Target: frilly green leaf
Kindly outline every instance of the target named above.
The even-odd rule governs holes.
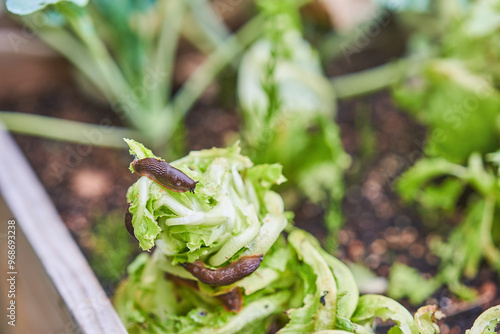
[[[394,328],[400,330],[395,332],[407,334],[419,334],[412,316],[406,308],[394,300],[384,296],[367,294],[360,297],[358,306],[352,318],[352,321],[358,324],[372,326],[374,319],[378,317],[385,321],[390,319],[396,322],[398,327]],[[391,333],[395,333],[393,330]]]
[[[445,317],[443,313],[439,311],[436,305],[428,305],[419,308],[414,316],[416,325],[420,334],[439,334],[440,332],[439,327],[436,322],[436,320],[439,320]]]
[[[471,329],[466,331],[466,334],[477,334],[498,333],[495,329],[500,321],[500,305],[497,305],[488,309],[479,316],[474,323]]]

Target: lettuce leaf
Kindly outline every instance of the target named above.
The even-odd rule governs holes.
[[[371,326],[376,317],[380,318],[385,321],[389,319],[394,321],[397,323],[397,327],[393,327],[389,333],[419,334],[413,318],[409,312],[399,303],[387,297],[379,295],[364,295],[360,297],[359,304],[353,316],[352,320],[357,323]]]
[[[500,322],[500,305],[492,307],[485,311],[478,317],[474,323],[472,328],[466,331],[466,334],[476,334],[497,333],[496,328]]]
[[[371,333],[373,318],[393,319],[399,324],[389,332],[416,333],[417,325],[407,310],[390,298],[373,295],[360,297],[354,278],[347,266],[323,250],[316,239],[305,231],[289,226],[287,239],[281,233],[288,224],[281,196],[269,188],[284,181],[280,165],[255,165],[241,154],[237,143],[230,148],[195,151],[171,164],[199,182],[194,193],[177,193],[164,188],[145,177],[141,177],[130,188],[127,195],[133,217],[132,223],[141,248],[157,245],[153,254],[141,253],[129,267],[129,277],[120,286],[115,295],[114,304],[129,333],[264,333],[279,325],[279,333]],[[199,282],[178,263],[200,260],[212,267],[222,266],[243,255],[265,254],[258,269],[250,275],[228,286],[212,286]],[[235,290],[241,291],[242,307],[238,313],[225,310],[218,297]],[[152,152],[139,143],[128,140],[132,154],[138,158],[154,156]],[[425,312],[416,318],[422,328],[434,328],[434,321]]]
[[[195,151],[171,164],[198,182],[195,193],[178,193],[164,188],[146,177],[142,177],[130,187],[127,194],[134,232],[142,249],[149,250],[156,244],[158,250],[174,264],[181,262],[193,262],[199,258],[213,266],[220,266],[244,252],[248,255],[266,254],[287,224],[283,202],[280,196],[270,190],[273,185],[286,181],[281,172],[281,165],[254,165],[248,158],[240,154],[240,149],[237,143],[230,148]],[[158,158],[140,143],[127,139],[131,154],[140,159],[148,157]]]

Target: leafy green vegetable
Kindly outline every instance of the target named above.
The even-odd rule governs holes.
[[[485,258],[496,270],[500,269],[498,257],[499,251],[493,240],[492,234],[495,218],[494,214],[499,191],[498,175],[485,167],[479,154],[472,154],[467,167],[451,163],[441,158],[427,158],[420,161],[400,178],[397,187],[404,199],[417,201],[429,209],[444,208],[446,213],[451,213],[466,185],[471,186],[477,193],[469,196],[466,213],[461,224],[454,228],[446,243],[435,238],[430,247],[441,257],[440,271],[436,279],[425,284],[428,289],[420,290],[421,294],[403,288],[405,284],[399,284],[414,275],[400,267],[395,268],[390,290],[395,297],[406,295],[411,297],[412,302],[417,303],[432,293],[432,287],[437,290],[439,283],[448,285],[453,292],[465,299],[474,299],[475,293],[459,283],[463,274],[470,279],[475,276],[481,260]],[[436,177],[447,177],[438,187],[431,182]]]
[[[322,249],[317,241],[313,238],[309,237],[311,244],[317,249],[318,249],[325,261],[333,272],[336,281],[337,287],[338,302],[337,313],[338,317],[344,319],[350,319],[352,316],[357,306],[359,299],[359,291],[352,273],[346,265]]]
[[[348,267],[323,250],[316,239],[305,231],[289,226],[288,241],[281,234],[287,223],[282,197],[269,188],[285,180],[278,165],[255,165],[246,157],[240,154],[239,145],[227,148],[196,151],[171,163],[199,182],[195,194],[171,192],[143,176],[131,187],[128,194],[135,232],[141,246],[155,244],[156,248],[152,255],[140,254],[128,268],[129,276],[120,286],[115,295],[114,304],[129,333],[266,333],[272,324],[281,327],[278,333],[373,333],[373,318],[378,317],[395,320],[399,325],[390,330],[392,334],[401,328],[404,333],[413,333],[416,325],[408,311],[396,302],[386,297],[372,295],[360,297],[354,278]],[[200,259],[212,267],[221,266],[244,255],[264,254],[263,261],[254,273],[228,286],[211,286],[200,282],[179,264]],[[219,298],[235,289],[241,290],[242,306],[238,314],[225,310]],[[133,140],[127,140],[132,155],[139,157],[153,156],[152,152]],[[432,326],[432,320],[422,315],[420,322],[422,326]],[[156,235],[150,233],[160,229]]]
[[[161,252],[155,251],[152,256],[141,254],[129,267],[129,278],[122,283],[115,296],[114,305],[130,333],[153,333],[157,331],[169,333],[261,333],[269,324],[273,317],[282,313],[287,302],[290,298],[290,288],[293,283],[293,274],[286,267],[289,260],[285,249],[275,246],[268,253],[255,273],[230,286],[216,288],[200,284],[195,288],[188,287],[175,276],[194,281],[192,276],[183,276],[182,271],[176,272],[169,269],[174,268],[185,270],[179,266],[172,266],[165,258]],[[216,297],[229,291],[236,287],[244,289],[244,304],[242,310],[237,314],[225,311]],[[167,279],[165,273],[175,274]],[[171,265],[165,267],[165,262]]]
[[[499,144],[500,94],[495,84],[500,78],[498,63],[500,55],[496,40],[500,8],[490,1],[475,1],[454,1],[449,3],[449,12],[428,10],[427,16],[434,16],[433,31],[421,29],[410,44],[427,50],[427,59],[418,71],[414,73],[403,83],[396,86],[393,91],[396,101],[427,127],[429,131],[423,151],[424,157],[402,175],[397,184],[397,190],[405,201],[419,203],[426,221],[445,221],[451,217],[462,220],[454,229],[439,223],[441,231],[450,231],[448,238],[436,237],[430,247],[442,258],[437,276],[426,284],[425,292],[421,296],[403,287],[404,277],[409,280],[417,280],[414,274],[397,266],[391,283],[396,284],[391,290],[394,296],[407,295],[416,303],[422,299],[441,284],[446,284],[452,292],[465,299],[471,299],[477,296],[475,292],[461,283],[463,277],[474,278],[482,260],[486,260],[496,271],[500,271],[498,242],[499,230],[493,227],[499,222],[495,212],[500,199],[498,183],[498,167],[495,152]]]
[[[306,328],[314,329],[315,331],[334,328],[337,300],[337,294],[336,283],[332,272],[325,260],[308,239],[308,234],[301,230],[295,230],[290,235],[288,239],[290,243],[297,253],[299,259],[303,261],[309,266],[316,277],[315,284],[311,284],[315,291],[307,294],[304,301],[305,305],[300,313],[305,312],[305,308],[311,310],[306,317],[302,317],[301,322],[311,324]],[[290,312],[291,324],[292,329],[294,317],[297,317],[298,311],[294,312]],[[280,331],[286,333],[294,332],[286,327]]]
[[[131,204],[129,210],[133,216],[132,223],[135,235],[143,249],[150,249],[156,243],[159,250],[175,264],[181,262],[193,262],[199,258],[214,266],[220,266],[243,252],[247,255],[265,254],[274,243],[286,225],[287,220],[284,214],[284,206],[280,197],[270,190],[271,186],[285,181],[279,165],[264,165],[254,166],[249,159],[241,155],[239,147],[237,143],[233,147],[226,149],[213,149],[190,153],[187,157],[170,163],[198,182],[195,193],[177,193],[163,188],[146,177],[142,177],[128,190],[127,199]],[[140,144],[127,139],[132,155],[142,158],[155,156]]]
[[[497,92],[493,90],[491,84],[482,77],[470,72],[465,62],[453,60],[436,60],[428,64],[424,72],[425,78],[425,84],[415,90],[414,88],[399,88],[395,93],[396,100],[403,106],[411,110],[420,121],[429,125],[431,130],[425,150],[430,156],[440,156],[452,162],[464,162],[472,152],[488,153],[495,150],[498,144],[497,118],[500,105],[500,97]],[[413,98],[418,94],[418,99]],[[481,136],[476,135],[481,132]]]
[[[498,171],[494,171],[484,164],[480,155],[472,154],[469,159],[468,165],[464,166],[452,163],[442,158],[426,158],[421,160],[401,177],[396,187],[404,199],[416,201],[428,209],[445,208],[444,213],[451,213],[464,189],[468,185],[473,188],[476,193],[469,195],[464,218],[460,225],[454,228],[446,242],[435,239],[431,246],[434,252],[440,256],[442,260],[437,278],[425,285],[427,289],[420,290],[421,294],[403,288],[404,276],[408,279],[414,275],[400,267],[395,268],[390,290],[394,297],[410,296],[411,301],[417,303],[432,293],[432,287],[437,290],[439,283],[447,284],[454,293],[465,299],[471,299],[475,297],[475,293],[460,283],[462,274],[469,278],[475,277],[481,260],[486,259],[495,270],[500,270],[499,251],[492,236],[494,223],[497,219],[494,214],[500,192],[498,177]],[[446,177],[440,185],[436,185],[431,182],[438,177]],[[490,160],[495,160],[495,154],[488,155]]]
[[[407,334],[414,333],[418,333],[418,331],[411,315],[404,307],[395,301],[387,297],[378,295],[364,295],[360,297],[358,306],[353,316],[352,320],[357,323],[370,325],[377,316],[384,321],[390,319],[397,323],[399,330],[395,327],[389,331],[392,333],[402,333]]]
[[[352,274],[345,265],[321,249],[317,240],[304,231],[295,228],[289,235],[289,245],[293,247],[298,260],[303,260],[298,263],[294,270],[301,277],[296,283],[296,290],[304,290],[298,307],[293,307],[286,311],[290,321],[278,333],[315,333],[329,330],[334,328],[352,331],[362,331],[361,327],[351,322],[350,319],[358,303],[359,293]],[[292,300],[289,304],[293,305],[296,301]],[[291,261],[290,265],[295,262]]]

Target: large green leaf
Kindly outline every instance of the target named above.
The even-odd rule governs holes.
[[[466,331],[466,334],[480,334],[497,333],[496,328],[500,321],[500,305],[492,307],[484,312],[478,317],[474,323],[472,328]]]
[[[359,324],[371,326],[377,317],[383,320],[392,320],[397,323],[397,327],[393,327],[389,333],[419,334],[413,318],[409,312],[399,303],[387,297],[379,295],[364,295],[360,297],[358,307],[352,318],[352,321]]]

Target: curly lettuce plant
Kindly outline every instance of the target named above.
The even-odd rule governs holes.
[[[426,282],[415,272],[401,264],[391,270],[390,294],[397,299],[407,296],[416,304],[421,303],[442,285],[447,285],[451,292],[463,299],[473,300],[477,296],[477,292],[463,284],[464,279],[470,280],[476,277],[481,264],[486,263],[493,271],[500,272],[500,240],[498,212],[500,201],[498,162],[500,93],[497,83],[500,77],[498,62],[500,55],[497,45],[498,24],[496,18],[500,17],[500,8],[493,2],[482,0],[468,3],[455,1],[446,2],[450,10],[426,13],[443,29],[423,31],[414,36],[412,44],[430,53],[432,57],[424,62],[419,70],[394,87],[393,93],[396,101],[429,130],[421,152],[415,152],[422,158],[400,177],[395,186],[404,201],[417,204],[429,229],[435,235],[430,245],[431,250],[441,258],[438,273]],[[426,288],[416,292],[407,288],[420,281],[420,287],[425,283]],[[453,225],[441,223],[444,221],[453,221]]]
[[[198,183],[194,192],[179,193],[167,190],[147,177],[142,177],[128,190],[127,199],[130,204],[129,210],[133,217],[132,222],[135,236],[143,250],[149,250],[156,243],[158,250],[172,259],[174,264],[181,262],[192,262],[197,259],[207,260],[211,265],[218,266],[241,254],[241,250],[259,235],[258,242],[253,242],[247,251],[248,254],[265,254],[270,248],[286,225],[287,220],[283,210],[283,201],[278,194],[270,190],[271,186],[285,181],[279,165],[260,165],[254,166],[248,158],[240,154],[240,148],[236,145],[228,149],[216,149],[192,152],[186,157],[171,163]],[[127,140],[131,148],[131,153],[139,159],[148,158],[157,158],[152,152],[134,141]]]
[[[255,165],[241,153],[237,144],[226,149],[212,149],[192,152],[187,156],[170,164],[197,182],[195,192],[174,192],[142,175],[130,188],[127,195],[133,233],[142,248],[148,250],[154,247],[153,254],[141,253],[128,268],[129,276],[120,286],[115,295],[114,304],[129,333],[265,333],[273,328],[280,333],[374,333],[374,318],[395,320],[395,325],[390,333],[436,333],[434,318],[440,316],[435,308],[422,309],[414,318],[405,308],[390,298],[376,295],[360,296],[352,274],[344,264],[323,250],[316,239],[304,231],[293,227],[289,222],[291,215],[285,212],[282,197],[270,188],[285,181],[279,165]],[[216,276],[245,257],[252,255],[263,255],[261,265],[251,274],[228,285],[206,284],[185,268],[189,265],[201,261],[204,270]],[[133,140],[126,140],[135,159],[157,158],[152,152]],[[282,233],[287,228],[287,237]]]
[[[252,158],[257,162],[277,161],[282,165],[292,188],[298,188],[301,195],[324,207],[326,225],[330,232],[326,241],[328,248],[332,250],[336,239],[336,233],[341,225],[340,203],[344,195],[343,172],[350,164],[350,158],[345,152],[341,142],[339,128],[334,119],[336,115],[336,96],[329,81],[323,73],[318,55],[314,48],[302,35],[299,10],[294,1],[281,0],[279,1],[258,1],[261,12],[267,19],[263,29],[263,37],[257,40],[243,56],[238,72],[238,97],[244,124],[242,131],[242,139]]]

